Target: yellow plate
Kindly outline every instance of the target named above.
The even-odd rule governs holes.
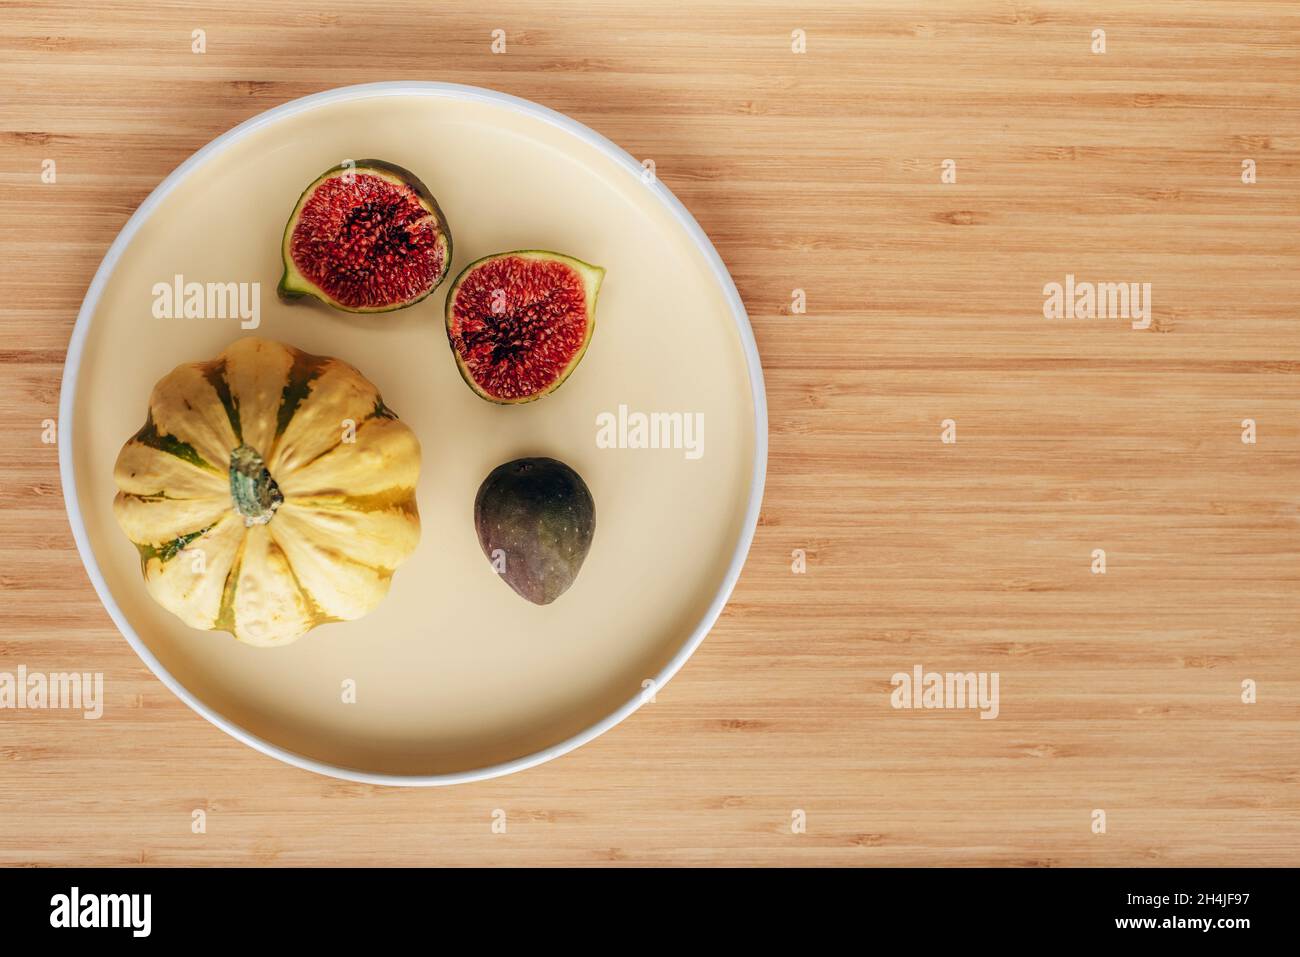
[[[689,212],[640,164],[592,130],[538,105],[487,90],[446,84],[388,83],[345,88],[294,101],[254,118],[207,145],[166,179],[134,214],[108,252],[87,294],[70,344],[61,397],[60,463],[69,516],[89,576],[118,627],[154,673],[192,708],[240,740],[293,765],[352,780],[390,784],[447,784],[509,773],[558,756],[603,732],[631,713],[680,668],[717,618],[739,574],[757,520],[766,461],[766,414],[761,371],[747,316],[723,264]],[[323,626],[285,649],[249,648],[223,633],[192,631],[152,602],[141,581],[138,556],[112,519],[113,464],[120,445],[142,424],[151,386],[178,363],[211,358],[235,338],[253,333],[355,364],[420,438],[424,459],[418,494],[423,533],[419,550],[397,572],[385,603],[360,621]],[[552,249],[606,268],[590,350],[570,379],[553,395],[521,407],[494,406],[476,397],[460,378],[443,329],[446,283],[409,310],[364,317],[276,299],[282,229],[302,188],[343,159],[382,158],[410,169],[430,187],[448,218],[455,246],[451,275],[483,255],[513,249]],[[550,606],[531,606],[498,578],[477,543],[471,512],[478,485],[494,466],[527,454],[558,457],[585,477],[597,506],[593,548],[572,589]],[[237,318],[154,318],[155,284],[188,282],[260,283],[259,326]],[[618,417],[623,413],[702,415],[704,440],[692,449],[599,447],[601,415]]]

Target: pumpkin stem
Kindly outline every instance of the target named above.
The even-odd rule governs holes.
[[[235,507],[244,517],[246,526],[268,524],[284,500],[283,495],[267,469],[261,455],[253,448],[245,444],[232,450],[229,470],[231,494]]]

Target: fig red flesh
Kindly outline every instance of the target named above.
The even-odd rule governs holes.
[[[406,170],[378,161],[364,161],[374,165],[333,169],[306,190],[291,218],[285,243],[286,275],[280,290],[289,299],[311,294],[341,309],[352,311],[385,311],[411,304],[427,296],[445,276],[449,265],[450,237],[438,206],[422,183]]]
[[[586,350],[594,324],[595,301],[604,270],[573,258],[543,251],[523,251],[490,256],[471,265],[457,278],[448,297],[446,313],[448,339],[463,377],[480,396],[498,403],[526,402],[552,392],[571,373]]]

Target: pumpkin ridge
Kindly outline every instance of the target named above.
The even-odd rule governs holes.
[[[342,445],[342,438],[335,444],[330,446],[300,465],[296,466],[297,469],[303,469],[311,465],[320,459],[332,453]],[[358,433],[361,427],[359,424],[356,430]]]
[[[241,571],[247,534],[241,537],[237,552],[229,570],[223,586],[218,612],[213,624],[213,629],[227,632],[237,636],[234,617],[234,604],[239,575]]]
[[[318,604],[315,599],[303,586],[290,559],[272,532],[272,542],[280,553],[285,557],[285,564],[294,583],[295,588],[313,623],[313,628],[321,624],[334,623],[344,621],[344,619],[326,613]]]
[[[321,624],[342,621],[325,613],[317,604],[314,599],[303,587],[291,560],[288,554],[278,540],[274,532],[270,530],[267,550],[269,555],[273,553],[278,555],[287,571],[308,619],[311,623],[307,631]]]
[[[390,420],[398,420],[398,416],[382,402],[382,398],[377,398],[375,408],[353,429],[353,441],[358,436],[366,423],[379,419]],[[340,448],[344,444],[341,433],[339,440],[332,445],[318,453],[310,459],[294,466],[295,470],[301,470],[306,468]]]
[[[418,515],[414,488],[406,487],[362,495],[332,494],[327,492],[286,497],[286,502],[305,508],[367,512],[397,509],[411,515]]]
[[[208,526],[193,532],[183,534],[169,541],[155,544],[151,543],[133,543],[140,553],[142,570],[147,570],[149,560],[156,558],[161,564],[165,564],[174,558],[189,544],[216,527],[217,521]]]
[[[381,580],[388,580],[392,577],[394,569],[379,565],[370,564],[356,559],[347,554],[329,546],[315,546],[318,551],[336,563],[349,565],[371,571],[377,574]]]
[[[144,425],[132,439],[142,445],[174,456],[202,469],[215,472],[221,471],[201,457],[194,446],[171,434],[164,435],[159,432],[151,410]]]
[[[232,429],[239,443],[243,443],[240,415],[238,405],[232,393],[227,375],[227,360],[223,357],[200,366],[203,376],[213,388],[226,412]]]
[[[277,414],[277,422],[275,436],[277,441],[284,433],[290,421],[311,391],[311,383],[321,375],[328,360],[293,349],[293,361],[281,397],[281,401]],[[274,448],[267,454],[267,461],[272,461],[274,457]]]
[[[177,501],[197,501],[210,496],[196,496],[192,498],[184,498],[167,494],[165,490],[159,490],[158,492],[147,494],[141,494],[122,491],[118,493],[124,498],[144,502]]]

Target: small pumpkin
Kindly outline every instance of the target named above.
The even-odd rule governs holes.
[[[156,601],[195,629],[228,631],[241,641],[262,646],[286,645],[322,623],[360,618],[377,606],[387,593],[393,571],[417,547],[420,528],[415,496],[421,452],[413,432],[386,407],[375,387],[353,367],[335,358],[313,356],[278,342],[250,337],[235,342],[212,361],[181,365],[157,383],[150,396],[147,423],[122,449],[115,466],[117,522],[139,551],[146,588]]]

